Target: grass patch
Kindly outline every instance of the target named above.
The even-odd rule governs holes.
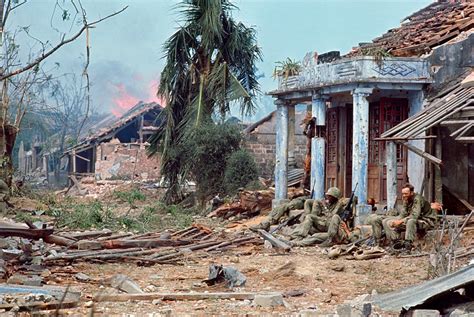
[[[56,218],[56,227],[60,228],[81,229],[102,229],[106,228],[114,230],[128,230],[140,232],[157,231],[172,228],[179,229],[189,227],[193,221],[193,215],[197,214],[196,209],[185,209],[175,205],[167,206],[159,202],[142,208],[140,212],[127,216],[116,216],[109,206],[104,206],[99,200],[94,202],[83,204],[72,204],[67,208],[55,208],[50,211],[51,215]]]

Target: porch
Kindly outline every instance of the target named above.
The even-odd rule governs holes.
[[[321,63],[310,53],[305,57],[302,70],[299,75],[287,78],[280,78],[278,89],[269,93],[276,98],[278,124],[277,128],[275,179],[275,205],[286,200],[287,172],[293,134],[287,123],[293,120],[294,108],[296,104],[305,103],[315,119],[316,125],[316,136],[312,139],[311,184],[315,198],[322,198],[327,187],[338,186],[347,197],[357,184],[355,194],[358,198],[356,221],[362,221],[371,208],[365,203],[371,197],[390,206],[395,205],[399,185],[409,180],[417,190],[421,189],[424,170],[424,159],[408,149],[414,150],[424,148],[425,136],[397,145],[391,142],[385,144],[377,140],[381,134],[411,116],[422,110],[424,85],[430,82],[428,62],[419,58],[388,58],[381,60],[366,56],[342,59],[329,63]]]

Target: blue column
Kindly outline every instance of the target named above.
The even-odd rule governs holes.
[[[408,151],[407,162],[407,172],[409,181],[414,187],[416,192],[420,192],[422,184],[424,178],[425,166],[425,161],[422,157],[417,154],[413,153],[412,151]],[[423,91],[414,91],[410,92],[409,97],[409,117],[413,116],[417,113],[423,109],[423,100],[424,98]],[[408,143],[424,151],[425,149],[425,140],[410,140]]]
[[[396,153],[397,155],[396,144],[392,141],[386,142],[386,166],[387,198],[387,204],[388,210],[394,207],[396,201],[397,195],[397,160]]]
[[[325,139],[322,137],[317,135],[312,139],[311,150],[311,189],[314,185],[314,199],[320,199],[324,197],[325,189]],[[327,97],[320,95],[313,95],[312,100],[312,116],[316,118],[316,130],[321,129],[326,125],[326,103]]]
[[[355,194],[358,198],[357,212],[356,217],[356,224],[362,224],[367,214],[370,213],[370,208],[367,204],[368,180],[368,148],[369,136],[369,104],[367,98],[372,92],[372,88],[358,88],[353,91],[353,147],[352,170],[352,190],[354,190],[356,184],[358,184]]]
[[[287,200],[287,186],[288,182],[287,178],[288,172],[288,125],[289,121],[288,114],[288,105],[282,100],[277,99],[275,103],[277,107],[276,116],[276,151],[275,174],[275,200],[272,205],[276,206]]]

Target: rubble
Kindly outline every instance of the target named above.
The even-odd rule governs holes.
[[[209,268],[209,278],[203,281],[208,285],[213,285],[218,283],[225,282],[228,286],[231,289],[235,287],[241,287],[245,286],[247,278],[240,272],[234,267],[226,267],[219,265],[212,264]]]
[[[271,307],[280,306],[284,305],[284,300],[282,295],[277,293],[273,294],[261,295],[256,295],[252,303],[256,306],[267,307]]]

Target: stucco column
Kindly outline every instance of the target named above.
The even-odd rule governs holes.
[[[412,151],[408,151],[407,162],[407,172],[409,181],[414,187],[416,192],[420,193],[424,177],[425,173],[425,159],[420,156]],[[409,117],[411,117],[423,109],[423,103],[424,95],[422,90],[410,92],[409,99]],[[425,149],[425,140],[409,140],[408,143],[424,151]],[[420,134],[424,135],[425,133]]]
[[[295,105],[289,105],[288,108],[288,166],[292,168],[296,168],[295,149],[295,140],[296,142],[295,135]]]
[[[276,116],[276,150],[275,173],[275,199],[273,202],[273,206],[277,206],[287,201],[288,167],[288,124],[289,120],[288,111],[288,105],[283,100],[277,99],[275,103],[277,107]]]
[[[372,92],[372,88],[357,88],[352,92],[353,96],[353,147],[352,170],[352,190],[357,186],[355,193],[358,199],[357,211],[355,221],[356,225],[363,223],[366,217],[370,212],[370,206],[367,205],[368,179],[368,168],[369,116],[369,103],[367,98]]]
[[[312,140],[311,149],[311,189],[314,189],[314,196],[311,198],[320,199],[324,197],[325,189],[325,139],[321,132],[326,123],[326,104],[327,96],[317,95],[313,95],[312,100],[312,115],[316,118],[315,123],[316,126],[315,131],[315,136]]]
[[[396,156],[397,150],[395,142],[391,141],[386,143],[386,179],[387,185],[386,183],[387,189],[387,211],[394,207],[396,202],[397,196],[397,158]]]

